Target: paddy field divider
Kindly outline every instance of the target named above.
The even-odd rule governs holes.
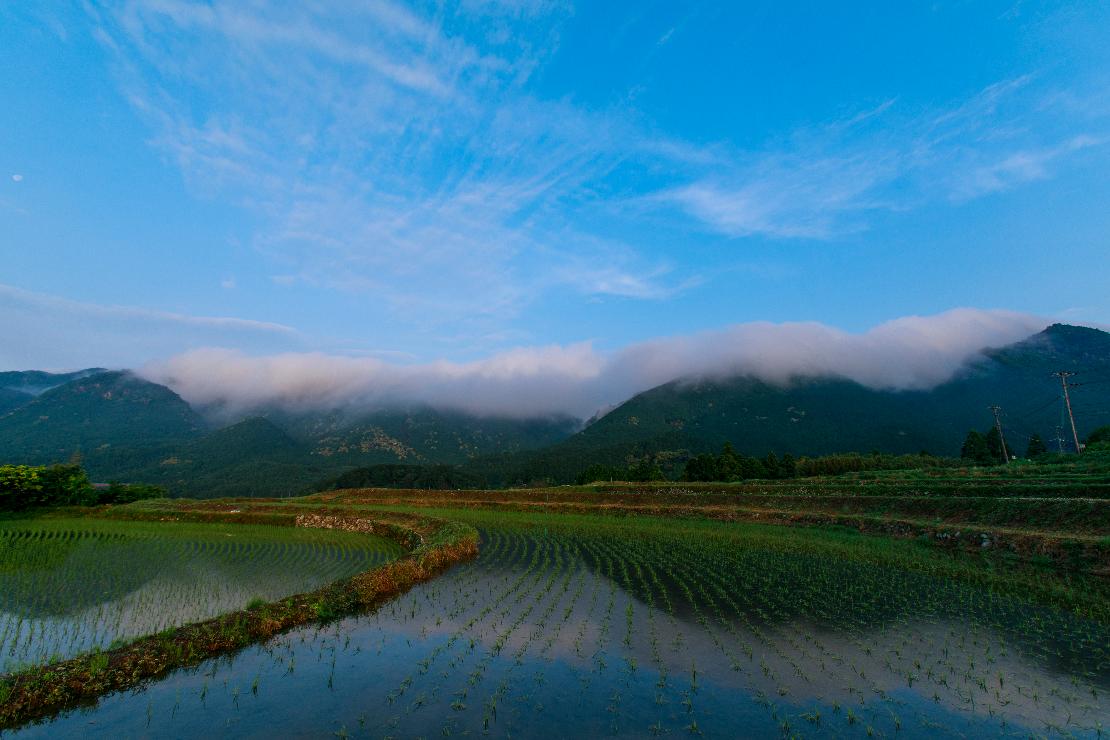
[[[85,516],[138,521],[235,523],[332,529],[376,535],[396,541],[407,553],[398,559],[309,592],[294,595],[150,635],[106,651],[96,651],[59,662],[0,676],[0,729],[11,729],[83,705],[93,704],[103,695],[136,687],[146,681],[262,641],[297,626],[328,621],[375,607],[434,577],[454,565],[477,557],[478,531],[468,524],[430,517],[392,512],[354,514],[335,507],[299,506],[264,508],[241,504],[159,502],[165,505],[109,507],[82,511]]]

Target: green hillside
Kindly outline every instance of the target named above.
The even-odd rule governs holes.
[[[8,388],[0,388],[0,416],[1,416],[32,401],[34,396],[25,392]]]
[[[273,411],[266,416],[297,440],[308,446],[314,457],[340,467],[393,463],[414,464],[454,464],[495,453],[512,453],[549,446],[566,438],[578,428],[579,422],[568,417],[544,418],[521,420],[474,416],[424,407],[405,409],[385,409],[354,416],[340,412],[294,415]]]
[[[1002,406],[1004,428],[1012,451],[1023,453],[1031,435],[1039,435],[1052,449],[1062,420],[1059,381],[1050,373],[1063,369],[1076,372],[1072,400],[1081,437],[1110,420],[1110,333],[1056,324],[1022,342],[987,353],[952,380],[930,391],[881,391],[836,378],[799,378],[784,388],[749,378],[672,381],[636,396],[576,433],[578,422],[565,417],[516,420],[476,417],[422,407],[380,410],[353,415],[336,411],[294,414],[273,409],[209,433],[209,424],[172,390],[123,372],[103,372],[70,380],[35,397],[11,388],[0,400],[16,407],[0,417],[0,462],[43,464],[69,460],[78,452],[93,479],[165,484],[176,496],[288,495],[352,470],[388,466],[357,474],[369,479],[422,476],[413,466],[459,466],[451,476],[439,470],[433,478],[499,485],[545,481],[568,482],[593,463],[620,466],[650,458],[675,475],[692,455],[718,451],[727,440],[745,455],[817,455],[849,451],[956,455],[969,428],[985,430],[993,423],[988,405]],[[7,373],[5,382],[33,389],[62,377],[45,373]]]
[[[50,389],[74,380],[87,377],[105,370],[98,368],[66,373],[52,373],[34,370],[24,371],[0,371],[0,417],[29,403],[37,396]]]
[[[1110,334],[1093,329],[1056,325],[1018,344],[989,352],[950,381],[929,391],[876,391],[845,379],[801,378],[784,388],[746,377],[723,380],[675,381],[637,395],[570,438],[543,451],[515,461],[493,458],[482,459],[472,469],[509,483],[545,479],[567,481],[590,464],[623,465],[649,455],[674,468],[693,454],[718,450],[727,440],[745,454],[790,453],[796,456],[875,450],[892,453],[911,453],[923,450],[942,455],[956,455],[968,429],[986,429],[993,423],[988,405],[1002,406],[1004,428],[1013,450],[1023,452],[1032,434],[1051,441],[1061,423],[1060,382],[1050,373],[1062,369],[1077,371],[1072,400],[1081,437],[1110,420]]]
[[[78,454],[94,479],[111,478],[114,471],[136,467],[174,445],[202,435],[205,425],[200,416],[174,392],[163,386],[145,381],[126,371],[110,371],[84,377],[46,391],[25,405],[0,417],[0,461],[34,464],[47,464],[68,460]]]
[[[21,392],[32,396],[36,396],[50,389],[78,379],[105,372],[105,368],[90,368],[67,373],[52,373],[38,370],[16,371],[6,371],[0,372],[0,389],[6,389]]]
[[[307,448],[293,439],[267,419],[253,417],[173,448],[160,459],[146,466],[120,472],[123,478],[163,485],[176,495],[198,498],[233,496],[281,496],[299,493],[331,471],[331,467],[313,460]]]
[[[163,485],[176,495],[203,498],[222,496],[282,496],[302,493],[323,479],[368,466],[390,466],[422,470],[462,461],[481,453],[502,452],[510,454],[566,437],[572,422],[566,420],[521,422],[481,419],[423,409],[408,411],[386,411],[360,417],[356,423],[338,414],[289,415],[271,411],[270,417],[253,417],[184,443],[159,449],[157,459],[141,459],[138,465],[114,469],[115,478]]]
[[[80,457],[93,479],[154,483],[167,486],[176,496],[286,495],[301,492],[317,481],[357,467],[381,464],[433,465],[457,463],[492,453],[513,453],[546,446],[569,436],[579,423],[569,418],[525,420],[487,419],[424,408],[383,410],[353,416],[336,412],[293,414],[276,410],[208,433],[209,424],[172,390],[124,372],[76,373],[70,376],[33,372],[1,373],[3,382],[37,392],[56,384],[36,397],[25,391],[0,388],[0,462],[47,464]]]

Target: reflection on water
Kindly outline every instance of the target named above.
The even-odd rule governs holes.
[[[243,608],[252,598],[274,599],[315,588],[333,580],[360,572],[400,555],[400,548],[388,540],[328,531],[234,525],[165,525],[115,522],[51,520],[47,522],[15,522],[0,530],[0,673],[105,647],[113,643]]]
[[[234,656],[174,674],[139,693],[107,697],[99,706],[17,734],[29,737],[93,731],[106,735],[197,736],[215,733],[250,737],[295,736],[445,736],[459,733],[555,737],[683,735],[737,736],[1021,736],[1050,734],[1097,737],[1108,720],[1104,695],[1110,688],[1110,631],[1103,625],[965,585],[885,566],[745,546],[742,540],[691,543],[666,536],[617,538],[603,534],[485,531],[481,556],[370,614],[321,627],[300,629]]]

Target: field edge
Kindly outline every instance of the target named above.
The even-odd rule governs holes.
[[[219,655],[234,652],[292,628],[314,622],[325,622],[385,603],[419,583],[426,582],[456,564],[474,558],[478,552],[478,533],[471,525],[424,516],[383,512],[379,515],[354,514],[334,508],[280,514],[244,506],[194,506],[184,502],[157,501],[135,506],[107,507],[81,512],[90,517],[143,521],[227,522],[332,529],[378,535],[394,540],[408,552],[401,558],[317,589],[143,637],[108,651],[96,651],[46,666],[0,676],[0,729],[11,729],[95,702],[104,695],[137,687],[144,682]]]

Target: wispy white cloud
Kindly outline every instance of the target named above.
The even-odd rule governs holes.
[[[1103,145],[1104,113],[1061,114],[1049,102],[1067,97],[1032,77],[1016,77],[933,109],[916,109],[896,97],[826,123],[795,130],[757,150],[741,150],[727,142],[690,142],[654,131],[627,100],[606,110],[588,109],[567,99],[539,99],[527,83],[558,48],[559,21],[571,12],[566,3],[469,0],[424,13],[396,2],[271,4],[153,0],[90,11],[116,63],[122,89],[155,131],[151,141],[179,166],[196,192],[237,202],[257,215],[252,245],[266,258],[273,282],[363,293],[403,324],[469,337],[499,333],[534,300],[552,292],[658,301],[699,283],[701,267],[640,243],[639,217],[657,218],[693,241],[710,231],[732,237],[823,240],[867,229],[876,214],[937,202],[958,204],[1053,175],[1081,150]]]
[[[265,8],[239,3],[198,4],[176,0],[157,0],[97,16],[117,60],[128,96],[158,130],[154,141],[178,163],[198,192],[233,198],[264,216],[254,245],[276,265],[283,280],[372,294],[402,320],[422,324],[467,321],[484,326],[511,316],[544,291],[563,289],[649,299],[673,293],[681,282],[623,245],[592,238],[567,218],[562,206],[591,200],[587,184],[602,178],[627,155],[628,128],[617,119],[592,115],[559,101],[535,101],[519,87],[548,47],[519,41],[538,15],[566,13],[563,5],[478,3],[440,13],[434,23],[395,3],[379,2],[363,7],[291,4]],[[589,262],[603,274],[583,281],[578,268]],[[499,37],[490,41],[483,19],[495,21]],[[483,33],[481,52],[466,36]]]
[[[245,413],[254,408],[276,404],[293,410],[363,408],[416,403],[486,415],[517,417],[568,414],[584,418],[640,392],[672,380],[747,375],[782,385],[799,376],[830,376],[850,379],[873,388],[927,389],[950,378],[986,348],[1002,346],[1022,339],[1047,325],[1047,320],[1019,313],[964,308],[932,316],[899,318],[857,335],[815,322],[774,324],[765,322],[739,324],[719,330],[637,343],[611,354],[600,353],[589,343],[520,348],[466,364],[443,361],[421,364],[395,364],[376,358],[288,353],[254,358],[238,350],[200,349],[145,366],[141,372],[152,380],[168,384],[192,403],[230,413]]]
[[[712,230],[734,237],[757,235],[779,238],[826,239],[866,228],[874,212],[908,209],[926,203],[940,201],[963,202],[1052,176],[1052,168],[1080,150],[1105,144],[1107,136],[1083,131],[1085,125],[1105,132],[1110,126],[1103,116],[1074,119],[1047,111],[1044,102],[1057,97],[1060,91],[1035,89],[1034,78],[1025,76],[992,85],[946,109],[905,113],[896,99],[825,125],[796,132],[786,140],[761,152],[726,154],[690,182],[666,189],[652,199],[673,203]]]
[[[226,344],[261,352],[304,347],[304,339],[295,329],[281,324],[229,317],[208,317],[161,311],[126,305],[107,305],[77,301],[0,284],[0,332],[6,339],[0,346],[0,367],[21,369],[99,365],[114,366],[138,365],[152,357],[173,355],[184,348]]]
[[[733,237],[760,235],[781,238],[802,238],[821,239],[852,229],[861,228],[859,215],[880,205],[876,191],[877,186],[893,177],[895,166],[890,155],[873,150],[852,154],[810,158],[799,155],[769,155],[747,167],[731,183],[711,177],[665,191],[658,198],[675,202],[695,217],[719,231]]]
[[[997,192],[1005,191],[1025,183],[1050,177],[1052,165],[1057,161],[1078,151],[1103,144],[1105,139],[1081,134],[1055,146],[1018,150],[997,155],[997,159],[972,167],[955,178],[950,196],[953,200],[962,201]]]

